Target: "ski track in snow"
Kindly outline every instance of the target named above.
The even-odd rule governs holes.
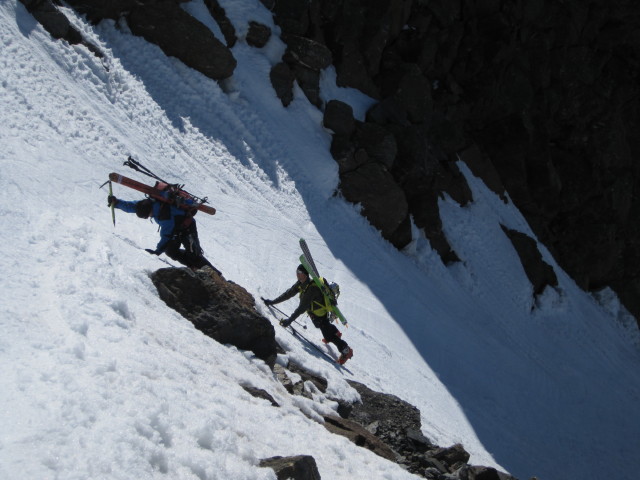
[[[446,268],[423,237],[401,254],[384,241],[354,207],[333,196],[338,170],[328,151],[331,135],[321,127],[322,116],[297,88],[295,101],[285,110],[269,85],[269,70],[284,49],[276,37],[261,51],[247,46],[242,37],[252,18],[278,30],[259,0],[221,1],[241,38],[232,51],[239,63],[233,78],[222,88],[109,20],[93,27],[65,8],[72,21],[106,56],[99,60],[83,47],[52,41],[19,2],[0,3],[0,102],[3,120],[0,130],[0,196],[2,289],[4,293],[0,355],[6,368],[0,380],[0,478],[87,478],[274,479],[273,471],[257,467],[259,459],[277,455],[312,454],[324,478],[418,478],[377,456],[325,431],[319,421],[338,406],[330,398],[357,399],[344,379],[353,379],[411,402],[422,411],[423,433],[441,446],[461,442],[471,454],[471,463],[500,467],[519,477],[599,479],[603,458],[609,475],[624,480],[640,468],[637,407],[640,397],[638,338],[620,324],[628,321],[613,301],[603,307],[576,287],[542,247],[544,259],[554,267],[561,283],[534,302],[526,275],[499,224],[533,235],[514,206],[503,202],[461,165],[476,201],[463,208],[450,199],[441,200],[443,227],[462,263]],[[260,360],[203,336],[159,299],[148,273],[168,265],[141,251],[157,242],[156,227],[118,211],[115,231],[106,208],[106,189],[97,190],[112,170],[130,175],[121,164],[129,153],[164,178],[185,183],[194,194],[208,195],[217,215],[196,217],[206,255],[228,278],[246,287],[256,297],[274,297],[295,282],[299,237],[306,237],[321,274],[341,285],[340,306],[351,323],[343,336],[355,350],[355,357],[341,370],[280,328],[275,331],[288,356],[329,379],[328,395],[314,393],[315,401],[289,395]],[[330,69],[322,77],[323,97],[350,100],[361,117],[371,100],[352,90],[334,87]],[[182,6],[221,36],[200,0]],[[277,408],[244,392],[241,384],[264,389],[282,406]],[[321,334],[308,323],[304,336],[319,343]],[[115,195],[137,199],[135,192],[115,185]],[[296,306],[294,300],[278,306],[288,313]],[[262,304],[257,310],[275,322]]]

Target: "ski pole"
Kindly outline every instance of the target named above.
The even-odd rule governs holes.
[[[281,310],[278,308],[272,305],[267,305],[271,314],[276,318],[276,320],[280,321],[280,320],[273,310],[277,311],[277,312],[286,317],[287,317],[286,313]],[[297,323],[298,325],[302,326],[302,328],[306,330],[307,326],[301,323],[297,320],[293,320],[293,323]],[[265,301],[266,300],[262,297],[261,296],[261,300]]]
[[[127,166],[135,170],[160,182],[177,187],[181,191],[192,197],[196,202],[201,204],[208,203],[208,197],[199,197],[183,189],[184,185],[177,184],[173,184],[164,180],[150,170],[139,162],[130,156],[129,155],[127,161],[125,161],[123,165]]]
[[[152,172],[146,167],[139,162],[134,159],[129,155],[127,161],[125,161],[123,165],[127,166],[135,170],[159,181],[165,183],[169,183],[162,179]]]

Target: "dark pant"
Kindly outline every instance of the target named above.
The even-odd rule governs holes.
[[[164,252],[170,258],[190,268],[198,269],[205,266],[209,266],[217,271],[203,255],[203,251],[200,245],[195,220],[188,227],[181,229],[174,233],[172,239],[168,242]],[[179,248],[184,245],[184,249]]]
[[[321,317],[313,316],[312,319],[314,326],[320,329],[323,335],[325,340],[329,343],[333,343],[338,349],[341,352],[348,347],[348,344],[338,336],[339,331],[337,327],[331,322],[327,316]]]

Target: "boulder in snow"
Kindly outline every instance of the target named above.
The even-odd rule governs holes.
[[[194,273],[184,268],[164,268],[152,273],[151,278],[157,289],[162,300],[192,322],[194,326],[208,336],[223,344],[231,344],[242,350],[250,350],[267,363],[272,369],[275,362],[277,345],[273,325],[256,311],[254,298],[242,287],[225,279],[209,268],[206,267]]]
[[[262,460],[260,463],[260,467],[271,468],[275,471],[278,480],[320,480],[321,478],[315,460],[312,456],[304,455],[299,456],[283,457],[278,456]]]

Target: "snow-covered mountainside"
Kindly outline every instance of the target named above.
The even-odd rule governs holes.
[[[461,164],[476,201],[463,209],[449,198],[440,202],[446,236],[464,261],[447,269],[424,240],[399,253],[352,206],[335,195],[338,168],[329,153],[329,135],[321,126],[322,114],[299,93],[285,110],[270,86],[269,69],[282,56],[283,46],[275,36],[263,50],[250,47],[241,39],[253,19],[277,28],[258,0],[221,1],[241,38],[232,51],[239,64],[224,93],[221,87],[111,21],[92,26],[69,11],[77,26],[105,55],[101,60],[83,47],[53,40],[16,0],[0,2],[0,249],[1,290],[0,339],[0,478],[13,479],[135,478],[274,479],[273,471],[257,466],[260,459],[277,455],[312,454],[324,479],[417,478],[397,466],[328,432],[317,422],[337,405],[327,397],[355,400],[357,394],[345,381],[353,379],[406,400],[421,409],[423,433],[441,446],[460,442],[471,454],[471,463],[497,467],[523,479],[535,475],[544,480],[613,478],[631,480],[639,469],[640,345],[613,296],[603,294],[601,303],[577,288],[542,246],[545,261],[555,267],[560,285],[533,301],[531,286],[500,224],[533,235],[519,212],[495,196]],[[148,274],[167,263],[143,250],[157,244],[157,227],[118,211],[114,229],[102,185],[111,171],[122,172],[126,155],[133,155],[164,178],[185,183],[194,194],[208,195],[218,214],[197,216],[201,241],[209,259],[227,278],[245,287],[256,297],[272,298],[295,282],[299,237],[306,237],[322,274],[341,285],[340,305],[351,326],[342,333],[356,353],[343,372],[310,351],[278,326],[275,334],[289,357],[329,379],[328,395],[315,401],[288,395],[265,364],[248,353],[213,342],[160,300]],[[371,100],[355,91],[337,88],[330,69],[322,77],[322,99],[343,98],[362,117]],[[263,388],[278,401],[280,409],[248,395],[241,385]],[[199,0],[189,3],[188,10],[221,35]],[[136,199],[136,192],[115,186],[115,196]],[[309,323],[307,335],[320,341],[320,333]],[[290,313],[297,303],[292,301],[281,306]]]

